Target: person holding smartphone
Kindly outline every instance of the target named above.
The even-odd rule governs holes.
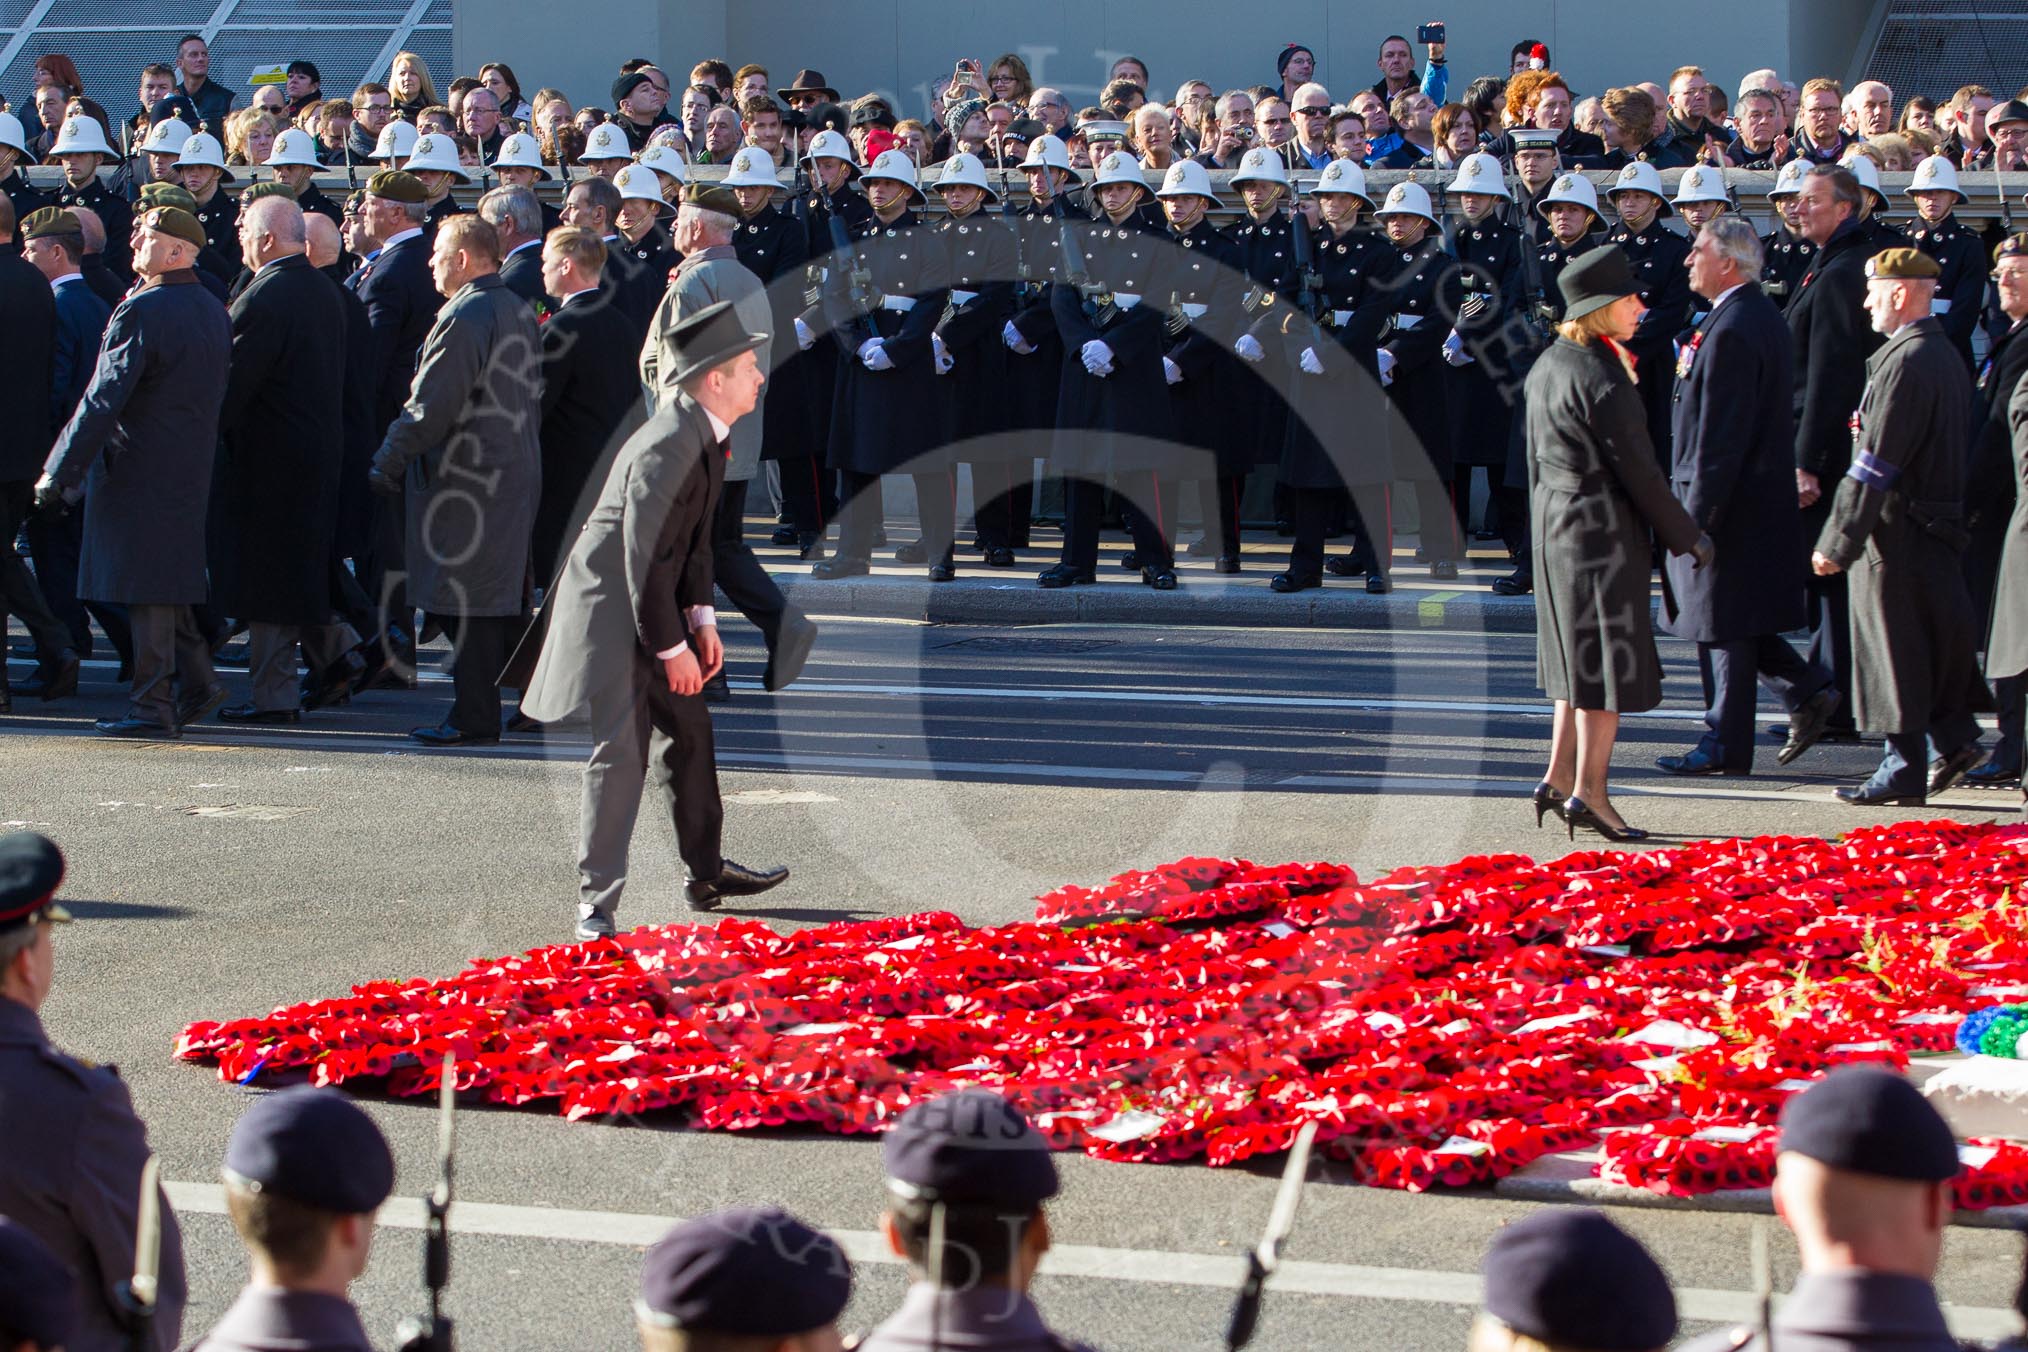
[[[1380,46],[1377,63],[1382,76],[1370,88],[1390,108],[1396,96],[1418,87],[1440,108],[1447,99],[1447,67],[1445,57],[1447,29],[1443,22],[1437,21],[1418,26],[1418,39],[1426,45],[1427,63],[1419,85],[1414,73],[1413,50],[1407,38],[1398,34],[1388,36]]]

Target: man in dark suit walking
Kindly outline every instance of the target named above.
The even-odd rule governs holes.
[[[556,574],[588,505],[582,500],[596,473],[609,463],[613,439],[641,402],[641,386],[635,371],[640,342],[633,324],[599,285],[609,252],[593,231],[561,226],[541,246],[542,285],[554,308],[542,329],[543,379],[541,441],[541,498],[536,512],[532,553],[535,578],[546,585]]]
[[[225,698],[191,609],[207,598],[205,526],[218,423],[232,347],[227,311],[196,281],[195,262],[206,236],[195,218],[175,207],[152,208],[145,217],[135,264],[143,284],[112,313],[91,383],[53,449],[37,489],[37,502],[46,508],[83,498],[85,514],[80,595],[127,605],[135,646],[131,707],[125,717],[96,721],[102,735],[151,739],[172,738]]]
[[[556,304],[545,295],[542,273],[542,249],[545,233],[542,207],[531,187],[502,186],[488,191],[477,204],[478,215],[493,224],[500,239],[503,260],[500,273],[503,284],[530,304],[540,314],[548,312]]]
[[[1666,620],[1672,632],[1698,643],[1708,709],[1706,734],[1689,753],[1659,757],[1658,767],[1675,775],[1751,774],[1756,672],[1791,712],[1792,732],[1778,759],[1785,765],[1818,739],[1838,701],[1829,672],[1806,662],[1781,636],[1804,620],[1801,580],[1794,570],[1793,543],[1801,528],[1793,485],[1790,338],[1781,314],[1758,286],[1764,252],[1749,223],[1728,214],[1702,229],[1687,260],[1691,286],[1712,307],[1679,358],[1673,404],[1673,490],[1715,546],[1715,561],[1701,569],[1684,555],[1667,558]]]
[[[23,225],[23,255],[47,280],[55,305],[50,381],[46,387],[51,430],[66,425],[93,373],[112,305],[97,293],[82,272],[88,236],[76,210],[49,207],[35,213]],[[124,674],[131,676],[132,639],[124,607],[78,599],[78,569],[82,538],[82,516],[77,513],[31,513],[27,519],[27,536],[43,598],[68,631],[70,647],[79,658],[91,655],[91,624],[95,618],[117,652]],[[13,693],[48,699],[74,691],[77,673],[38,671],[29,681],[13,686]]]
[[[231,370],[221,417],[221,459],[213,496],[211,572],[215,607],[249,626],[250,701],[221,709],[221,721],[247,724],[280,724],[300,721],[295,652],[300,641],[314,673],[333,667],[360,640],[350,627],[332,622],[329,570],[344,448],[344,386],[345,320],[339,288],[307,259],[304,212],[287,199],[269,197],[243,210],[238,226],[242,253],[254,278],[231,307],[233,342]]]
[[[1807,554],[1830,515],[1832,492],[1852,459],[1850,422],[1866,383],[1866,361],[1883,341],[1865,315],[1865,260],[1874,251],[1858,216],[1862,189],[1848,169],[1821,164],[1807,171],[1796,198],[1800,232],[1818,250],[1814,262],[1785,309],[1794,355],[1795,480],[1801,513],[1803,553]],[[1852,648],[1846,577],[1842,572],[1828,575],[1805,571],[1806,617],[1811,636],[1807,654],[1812,662],[1831,671],[1843,706],[1833,714],[1829,732],[1841,740],[1858,739],[1852,719]]]
[[[69,632],[51,610],[37,581],[13,549],[13,541],[33,501],[33,485],[53,438],[48,391],[52,386],[53,336],[57,323],[55,302],[47,279],[35,266],[12,254],[0,256],[0,310],[8,319],[0,328],[0,403],[9,409],[10,432],[0,440],[0,631],[4,631],[8,614],[20,616],[36,644],[41,698],[48,699],[75,690],[78,667]],[[11,237],[15,227],[13,206],[0,196],[0,239]],[[11,697],[0,679],[0,714],[11,710]]]
[[[669,385],[675,392],[621,449],[596,504],[538,618],[508,663],[501,684],[522,689],[522,711],[545,723],[587,711],[594,745],[584,773],[580,820],[578,938],[593,939],[615,934],[614,915],[626,884],[628,850],[650,764],[672,819],[692,910],[711,910],[726,896],[752,895],[785,880],[787,869],[752,870],[725,859],[721,851],[723,812],[716,777],[711,721],[700,691],[724,663],[713,605],[712,526],[733,424],[753,410],[765,378],[753,353],[769,336],[748,330],[729,301],[702,309],[666,331]]]

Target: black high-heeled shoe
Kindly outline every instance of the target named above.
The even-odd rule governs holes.
[[[1649,832],[1629,826],[1614,828],[1577,797],[1573,796],[1564,802],[1562,810],[1570,838],[1574,840],[1575,830],[1580,826],[1595,830],[1609,841],[1618,843],[1643,841],[1649,838]]]
[[[1536,786],[1531,795],[1531,801],[1536,813],[1538,830],[1542,825],[1544,818],[1552,812],[1562,820],[1565,816],[1563,801],[1566,795],[1557,790],[1548,782],[1544,781]]]

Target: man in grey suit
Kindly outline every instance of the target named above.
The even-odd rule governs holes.
[[[695,183],[686,188],[674,230],[674,245],[683,258],[660,304],[641,354],[641,373],[652,403],[660,405],[676,398],[671,378],[675,360],[668,335],[685,319],[718,302],[730,302],[748,331],[772,340],[773,314],[762,280],[739,261],[731,242],[740,211],[737,197],[725,188]],[[816,626],[792,607],[744,540],[745,496],[761,460],[763,407],[758,406],[732,432],[731,453],[712,525],[713,564],[717,586],[762,633],[769,656],[762,683],[769,690],[781,689],[799,674],[816,636]],[[729,696],[722,672],[707,683],[706,698],[717,702]],[[764,374],[772,370],[770,340],[756,350],[756,361]]]
[[[659,372],[669,393],[654,416],[624,444],[543,608],[501,675],[501,684],[522,689],[521,711],[544,724],[587,711],[593,747],[584,772],[581,802],[579,939],[609,938],[625,882],[628,851],[649,765],[669,810],[687,876],[687,903],[694,912],[712,910],[724,896],[754,895],[786,880],[787,869],[752,870],[725,859],[720,851],[723,821],[710,719],[700,691],[724,661],[713,602],[712,523],[733,424],[753,410],[765,377],[755,356],[768,335],[750,330],[730,303],[720,302],[664,329]]]
[[[197,219],[176,207],[154,208],[144,216],[135,263],[143,283],[115,309],[106,328],[93,377],[52,450],[36,491],[38,504],[86,502],[78,591],[81,600],[127,605],[134,638],[133,682],[126,716],[96,721],[100,734],[148,739],[177,738],[183,726],[215,708],[225,697],[191,610],[208,595],[206,539],[207,502],[233,341],[226,309],[198,282],[194,264],[206,238]]]
[[[530,306],[500,281],[498,238],[493,226],[475,214],[460,213],[439,227],[430,260],[436,287],[447,299],[423,345],[408,401],[374,457],[368,480],[378,493],[406,496],[407,589],[410,601],[436,618],[453,641],[454,704],[444,724],[411,730],[412,738],[433,747],[497,743],[501,729],[500,695],[495,680],[526,611],[530,543],[540,488],[539,436],[542,357],[538,326]]]

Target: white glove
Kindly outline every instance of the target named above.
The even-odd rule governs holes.
[[[1171,385],[1181,383],[1185,378],[1180,366],[1169,357],[1163,356],[1163,362],[1166,382]]]
[[[1250,334],[1243,334],[1235,341],[1234,352],[1246,361],[1257,363],[1264,359],[1265,353],[1259,342]]]
[[[1382,348],[1377,351],[1377,364],[1381,383],[1384,387],[1391,384],[1393,377],[1393,372],[1397,362],[1395,355],[1389,350]]]
[[[1090,340],[1081,348],[1081,358],[1087,370],[1096,377],[1104,377],[1110,375],[1113,369],[1113,350],[1101,340]]]
[[[1308,374],[1321,376],[1325,373],[1323,365],[1314,348],[1306,347],[1302,352],[1299,362],[1301,370]]]
[[[1445,340],[1441,350],[1443,360],[1452,367],[1460,367],[1473,363],[1476,359],[1464,350],[1462,339],[1454,328]]]
[[[934,332],[932,336],[935,370],[938,375],[948,374],[955,365],[940,334]]]
[[[1027,341],[1013,323],[1009,321],[1003,327],[1003,342],[1010,350],[1023,355],[1032,354],[1035,350],[1034,346]]]
[[[811,349],[815,341],[815,334],[807,325],[804,320],[799,317],[794,319],[794,327],[797,342],[800,350],[807,351]]]
[[[885,351],[884,340],[876,338],[866,340],[858,351],[859,358],[869,371],[886,371],[894,369],[893,359]]]

